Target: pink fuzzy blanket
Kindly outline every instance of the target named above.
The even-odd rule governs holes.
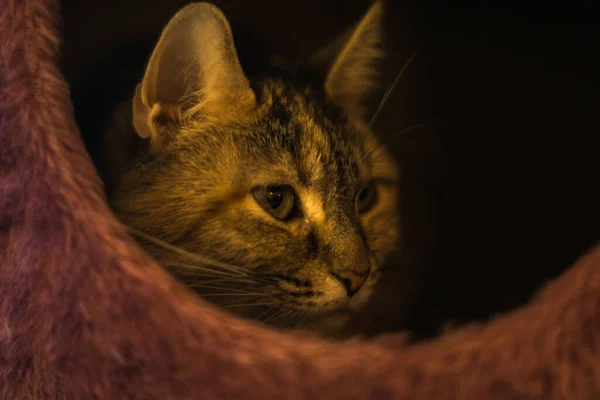
[[[408,346],[399,338],[330,343],[271,332],[259,326],[224,315],[189,292],[146,256],[116,223],[104,199],[101,184],[80,139],[66,85],[57,67],[60,48],[58,0],[0,0],[0,399],[366,399],[557,399],[600,400],[600,247],[592,251],[557,280],[546,287],[530,305],[481,326],[462,330],[431,342]]]

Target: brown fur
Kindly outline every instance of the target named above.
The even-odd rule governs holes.
[[[288,328],[306,327],[337,334],[365,307],[382,274],[381,267],[398,239],[397,170],[391,158],[364,121],[347,110],[356,111],[359,99],[372,87],[373,65],[380,56],[378,49],[380,2],[375,5],[346,46],[353,56],[340,55],[327,76],[328,86],[297,78],[260,77],[252,80],[253,91],[246,87],[246,76],[239,70],[231,32],[223,27],[226,18],[212,5],[197,3],[179,11],[168,24],[149,62],[146,75],[133,101],[127,102],[115,114],[113,126],[108,132],[107,155],[114,154],[112,182],[116,182],[111,203],[122,222],[143,234],[141,241],[159,262],[208,299],[240,315]],[[287,184],[295,191],[296,212],[293,217],[282,222],[267,213],[253,197],[252,190],[258,186]],[[377,198],[372,208],[365,212],[357,213],[356,200],[360,190],[371,183]],[[202,37],[226,37],[213,48],[210,42],[188,44],[188,31]],[[342,278],[367,279],[353,294],[347,294]],[[190,54],[199,53],[183,63],[183,72],[174,67],[171,59],[182,53]],[[252,99],[248,102],[230,101],[230,97]],[[187,76],[180,85],[172,85],[180,76]],[[154,69],[163,73],[154,81]],[[362,45],[361,34],[371,37]],[[374,26],[364,34],[364,24]],[[186,27],[183,35],[177,23]],[[183,96],[177,91],[186,86]],[[160,95],[167,100],[151,99]]]
[[[57,68],[59,2],[44,0],[0,0],[0,399],[279,399],[362,399],[366,398],[479,400],[484,399],[594,400],[600,398],[600,249],[596,248],[544,290],[532,304],[478,328],[466,329],[420,346],[399,346],[395,338],[371,342],[354,341],[336,344],[275,333],[225,315],[189,293],[143,253],[112,218],[102,194],[101,184],[83,147],[74,122],[67,87]]]

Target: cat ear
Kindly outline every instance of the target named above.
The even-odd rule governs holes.
[[[343,35],[313,56],[310,63],[322,67],[325,63],[329,66],[325,81],[325,90],[330,99],[339,106],[345,109],[348,113],[362,117],[363,109],[362,105],[367,96],[377,87],[379,72],[379,63],[384,55],[381,45],[382,40],[383,0],[376,0],[367,12],[352,30]]]
[[[139,137],[156,139],[162,123],[176,121],[191,111],[214,115],[224,118],[249,110],[256,104],[255,96],[241,67],[233,41],[233,35],[228,21],[218,8],[208,3],[193,3],[184,7],[172,18],[164,29],[150,59],[142,81],[137,87],[133,103],[133,122]]]

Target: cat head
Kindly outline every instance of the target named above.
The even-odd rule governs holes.
[[[317,67],[327,65],[324,84],[307,86],[268,76],[251,82],[241,69],[228,20],[214,5],[194,2],[177,13],[164,29],[133,99],[132,116],[135,132],[145,147],[123,174],[114,196],[113,205],[122,222],[157,239],[143,242],[159,262],[210,300],[240,314],[284,326],[297,327],[341,323],[364,306],[380,276],[380,267],[397,243],[398,229],[396,202],[397,172],[392,160],[365,123],[362,104],[374,86],[377,62],[383,56],[379,47],[381,34],[382,2],[377,1],[344,40],[318,53],[308,64]]]

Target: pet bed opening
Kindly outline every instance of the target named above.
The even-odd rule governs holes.
[[[515,126],[491,127],[489,121],[513,117],[500,114],[505,110],[515,116],[526,104],[505,105],[512,99],[511,90],[520,90],[521,97],[540,102],[540,94],[533,88],[492,82],[487,78],[502,70],[504,83],[514,80],[532,67],[514,68],[519,65],[545,65],[547,55],[525,56],[518,51],[536,38],[528,26],[516,25],[514,37],[501,37],[501,27],[510,17],[486,27],[491,43],[465,36],[479,28],[458,8],[450,15],[466,23],[452,24],[451,17],[430,6],[390,5],[386,19],[387,58],[383,68],[383,88],[373,97],[372,112],[376,112],[382,96],[405,64],[407,68],[374,126],[401,166],[403,176],[400,193],[402,243],[391,263],[399,266],[385,295],[395,297],[395,306],[376,317],[380,325],[369,333],[409,329],[422,337],[439,333],[446,323],[479,320],[524,304],[542,283],[556,276],[597,239],[592,230],[584,230],[569,239],[548,218],[549,211],[560,211],[565,205],[564,197],[551,199],[559,190],[548,185],[553,168],[547,155],[535,150],[539,132]],[[186,1],[142,3],[132,0],[108,3],[91,11],[73,2],[63,1],[63,73],[70,84],[77,121],[89,152],[101,176],[105,170],[103,136],[107,122],[117,103],[131,97],[164,25]],[[220,4],[231,23],[241,63],[247,73],[259,72],[275,50],[293,58],[310,54],[358,20],[370,2],[352,2],[339,14],[341,2],[328,2],[326,12],[317,7],[301,7],[299,2],[279,6],[265,0],[265,9],[236,2]],[[304,23],[293,23],[288,15],[299,12],[311,22],[309,30]],[[562,210],[559,214],[562,228],[571,227]],[[552,254],[543,251],[550,243],[560,243]],[[431,28],[424,21],[435,20],[439,27]],[[533,83],[542,85],[549,75],[545,75]],[[420,48],[416,58],[407,64],[416,49]],[[515,51],[506,50],[506,44],[515,45]],[[484,107],[482,98],[493,105]],[[485,52],[494,62],[480,55]]]

